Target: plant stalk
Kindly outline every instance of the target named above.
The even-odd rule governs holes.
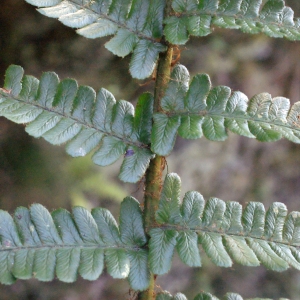
[[[151,161],[145,176],[144,208],[144,221],[145,231],[148,233],[149,228],[156,224],[155,213],[157,211],[162,187],[162,181],[163,171],[165,167],[165,157],[157,155]],[[160,104],[170,77],[173,48],[169,44],[166,52],[160,54],[157,68],[154,98],[154,105],[153,109],[154,113],[162,110]],[[154,300],[156,297],[155,286],[156,274],[151,274],[149,289],[138,294],[138,300]]]
[[[156,224],[155,215],[158,208],[162,186],[163,179],[162,178],[165,165],[165,157],[157,155],[151,160],[145,176],[144,206],[143,216],[144,218],[144,227],[147,235],[150,227]],[[158,61],[155,82],[153,113],[160,112],[161,110],[161,100],[164,95],[166,88],[170,78],[173,50],[172,46],[167,41],[167,52],[160,53]],[[137,299],[140,300],[156,300],[155,282],[156,280],[156,275],[151,273],[150,276],[150,284],[147,290],[139,293]],[[168,15],[172,11],[171,0],[166,0],[164,15]]]

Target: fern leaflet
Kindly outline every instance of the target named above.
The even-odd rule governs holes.
[[[190,35],[197,36],[205,36],[211,33],[214,25],[222,28],[239,29],[244,32],[252,34],[263,33],[271,37],[281,38],[284,37],[290,40],[300,40],[300,18],[294,19],[294,12],[291,8],[286,6],[284,0],[270,0],[266,1],[258,0],[205,0],[201,1],[191,0],[173,0],[172,5],[174,12],[164,20],[165,26],[164,32],[168,41],[173,44],[185,44]]]
[[[52,144],[61,144],[67,142],[66,151],[73,156],[84,156],[94,149],[98,147],[92,158],[95,163],[102,166],[112,164],[124,154],[124,158],[119,177],[126,182],[136,182],[143,176],[153,155],[149,149],[150,135],[152,124],[152,110],[153,96],[147,93],[140,96],[135,115],[132,104],[123,100],[117,102],[109,91],[101,89],[97,95],[94,90],[87,86],[77,86],[77,82],[72,79],[66,79],[59,82],[58,76],[54,73],[49,72],[43,74],[40,81],[32,76],[24,76],[22,67],[12,65],[7,69],[4,88],[0,90],[0,115],[5,117],[17,123],[28,123],[26,130],[29,134],[35,137],[42,137]]]
[[[152,141],[151,147],[154,152],[160,155],[168,155],[171,151],[175,142],[177,131],[180,136],[187,139],[196,139],[204,136],[210,140],[217,141],[223,141],[228,137],[227,130],[237,134],[251,138],[255,138],[261,141],[276,141],[284,137],[293,142],[300,143],[300,102],[295,103],[290,109],[290,103],[288,99],[283,97],[276,97],[272,99],[271,95],[267,93],[258,94],[251,98],[249,102],[247,96],[240,92],[232,92],[230,88],[225,86],[219,86],[212,88],[209,76],[206,74],[199,74],[194,77],[189,86],[189,74],[186,68],[181,65],[176,65],[172,71],[171,78],[161,103],[161,112],[154,114],[154,122],[151,139]]]
[[[134,78],[143,79],[151,75],[153,71],[160,52],[165,51],[166,47],[160,42],[162,35],[163,13],[165,4],[165,0],[145,0],[141,1],[133,0],[95,0],[84,1],[74,0],[25,0],[29,3],[38,7],[38,11],[44,15],[54,18],[58,18],[64,25],[74,28],[78,28],[77,33],[87,38],[94,38],[103,37],[109,35],[114,35],[112,39],[105,45],[107,49],[116,55],[123,57],[133,52],[130,65],[130,72]]]
[[[42,281],[52,281],[56,273],[58,280],[66,282],[75,282],[78,272],[84,279],[95,280],[102,274],[105,260],[108,273],[115,278],[128,278],[130,284],[133,289],[140,290],[146,289],[149,284],[148,255],[143,247],[146,242],[146,237],[143,230],[142,215],[138,201],[131,197],[127,197],[122,201],[120,215],[120,225],[118,226],[114,218],[108,210],[101,208],[94,208],[91,213],[82,207],[75,207],[72,214],[63,209],[54,210],[51,215],[46,208],[39,204],[33,204],[29,209],[22,207],[17,208],[13,218],[5,211],[0,210],[0,235],[1,239],[0,254],[0,282],[4,284],[11,284],[17,279],[27,279],[34,277]]]
[[[188,300],[186,296],[185,295],[181,293],[177,293],[177,294],[173,296],[168,292],[165,291],[160,293],[156,296],[156,300]],[[209,293],[205,293],[203,292],[199,294],[192,300],[218,300],[220,299],[214,296]],[[226,300],[242,300],[245,298],[242,298],[239,294],[233,293],[228,293],[221,299]],[[247,300],[270,300],[272,299],[260,298],[257,298],[253,299],[244,299]],[[289,299],[284,299],[280,298],[279,300],[287,300]]]
[[[201,262],[198,244],[200,244],[210,259],[217,265],[223,267],[231,267],[233,260],[243,265],[250,266],[257,266],[261,263],[273,271],[285,271],[290,265],[300,270],[300,212],[294,212],[288,213],[284,204],[275,202],[266,213],[264,206],[258,202],[250,202],[242,211],[242,206],[236,202],[225,202],[216,198],[211,198],[205,203],[202,195],[193,191],[185,193],[182,204],[180,202],[180,179],[177,174],[171,173],[166,176],[161,196],[159,207],[156,213],[157,225],[150,229],[149,256],[150,268],[153,273],[160,275],[169,271],[175,247],[181,260],[189,266],[201,266]]]

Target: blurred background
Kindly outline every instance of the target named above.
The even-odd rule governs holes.
[[[22,125],[17,125],[0,117],[0,208],[12,212],[20,205],[27,206],[38,201],[50,210],[60,207],[69,208],[73,205],[81,205],[90,208],[98,206],[109,208],[118,219],[119,204],[127,194],[142,200],[142,184],[132,185],[121,183],[116,176],[121,162],[105,168],[93,165],[89,157],[75,159],[66,155],[63,147],[55,147],[40,139],[34,139],[26,134]],[[285,203],[290,211],[300,209],[300,146],[284,140],[273,143],[264,143],[230,134],[226,142],[212,142],[205,139],[188,141],[178,138],[173,152],[168,158],[168,171],[180,174],[182,181],[182,194],[189,190],[198,190],[207,199],[212,196],[244,203],[248,201],[262,201],[267,209],[272,202],[279,201]],[[62,25],[57,20],[46,18],[22,0],[1,0],[0,21],[0,81],[2,87],[5,69],[11,64],[20,64],[26,72],[39,78],[43,71],[55,71],[62,79],[68,77],[76,78],[81,85],[90,85],[96,90],[103,87],[111,91],[118,100],[124,99],[135,103],[139,94],[145,91],[153,91],[153,82],[132,80],[128,71],[129,59],[115,57],[105,49],[104,44],[108,39],[89,40],[75,34],[73,30]],[[274,96],[283,96],[291,99],[292,104],[300,99],[300,42],[293,42],[282,39],[272,39],[263,35],[250,36],[235,30],[225,30],[215,29],[214,34],[203,38],[191,38],[188,44],[182,48],[181,63],[187,66],[192,75],[203,72],[210,74],[213,85],[225,85],[245,93],[249,98],[258,93],[268,92]],[[262,267],[250,268],[234,264],[232,268],[227,269],[215,267],[202,252],[203,267],[191,269],[182,264],[175,254],[171,272],[159,278],[158,289],[166,289],[173,293],[180,291],[192,298],[200,291],[208,291],[219,297],[230,291],[239,293],[246,297],[259,297],[300,299],[300,273],[292,269],[282,273],[269,272]],[[19,280],[12,286],[0,285],[0,300],[9,299],[29,300],[42,299],[84,300],[131,299],[127,280],[114,280],[105,272],[97,281],[91,282],[80,279],[74,284],[66,284],[55,280],[49,283],[40,283],[34,279],[26,281]],[[294,9],[296,17],[300,16],[300,2],[296,0],[287,0],[286,4]]]

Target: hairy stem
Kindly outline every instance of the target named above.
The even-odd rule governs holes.
[[[151,275],[149,288],[145,291],[139,293],[137,299],[140,300],[147,300],[151,299],[151,300],[156,298],[155,289],[155,279],[156,279],[154,275],[152,273]]]
[[[158,205],[162,188],[162,179],[163,171],[165,167],[165,157],[157,155],[154,159],[151,160],[149,167],[146,173],[145,187],[144,198],[144,224],[146,232],[147,232],[149,228],[155,225],[155,213],[158,208]],[[161,110],[160,103],[165,91],[168,82],[170,77],[171,65],[173,49],[169,44],[168,49],[165,53],[160,53],[159,60],[156,75],[156,79],[154,99],[154,112],[157,112]],[[141,292],[138,296],[138,300],[153,300],[156,298],[155,287],[156,274],[151,274],[150,284],[149,288],[145,291]]]

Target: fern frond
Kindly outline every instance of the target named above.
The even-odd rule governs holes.
[[[141,1],[133,0],[87,0],[83,1],[75,0],[25,0],[31,4],[40,8],[36,9],[42,14],[49,17],[57,18],[65,25],[73,28],[77,28],[76,32],[81,35],[87,38],[97,38],[109,35],[114,35],[112,39],[105,45],[107,49],[116,55],[123,57],[133,52],[130,65],[130,73],[134,78],[143,79],[151,75],[154,69],[158,56],[159,52],[165,51],[166,47],[160,42],[162,36],[163,16],[165,0],[145,0]]]
[[[300,18],[294,18],[294,12],[291,8],[286,6],[284,0],[270,0],[266,1],[258,0],[205,0],[201,1],[191,0],[173,0],[172,5],[174,12],[165,19],[165,27],[164,32],[168,41],[173,44],[185,44],[190,36],[205,36],[211,33],[214,26],[232,29],[239,29],[244,32],[252,34],[263,33],[271,37],[282,38],[284,37],[290,40],[300,40]]]
[[[34,277],[42,281],[52,281],[56,273],[58,280],[66,282],[75,282],[78,273],[86,280],[96,280],[101,274],[105,263],[109,274],[115,278],[128,278],[130,284],[133,289],[140,290],[146,289],[149,284],[148,255],[143,247],[147,240],[143,229],[142,214],[138,201],[131,197],[126,197],[121,204],[119,227],[109,211],[102,208],[94,208],[91,213],[82,207],[74,207],[72,214],[63,209],[55,210],[50,214],[46,208],[39,204],[33,204],[29,209],[22,207],[17,208],[13,217],[5,211],[0,210],[0,237],[1,241],[0,252],[0,282],[4,284],[11,284],[17,279],[27,279]]]
[[[162,111],[158,113],[154,114],[154,123],[152,132],[151,143],[152,151],[160,155],[168,155],[171,151],[175,142],[177,131],[180,136],[187,139],[196,139],[204,136],[210,140],[217,141],[223,141],[228,137],[227,130],[237,134],[251,138],[255,138],[260,141],[276,141],[284,137],[293,142],[300,143],[300,102],[296,102],[290,109],[290,102],[287,98],[281,97],[272,98],[270,94],[266,93],[262,93],[254,96],[249,101],[246,95],[240,92],[232,92],[230,88],[225,86],[212,87],[210,79],[207,74],[199,74],[193,77],[192,81],[189,86],[189,74],[186,68],[182,65],[178,65],[173,68],[170,82],[162,99],[161,104]]]
[[[217,265],[223,267],[232,267],[232,261],[248,266],[257,266],[261,263],[268,268],[275,271],[284,271],[290,266],[300,270],[300,212],[294,212],[288,213],[285,205],[277,202],[272,204],[266,213],[261,202],[250,202],[242,211],[242,206],[236,202],[225,202],[216,198],[211,198],[205,203],[202,195],[194,191],[187,192],[181,204],[180,197],[180,179],[177,174],[171,173],[166,176],[158,209],[156,213],[156,226],[150,229],[149,256],[150,268],[153,273],[160,275],[169,271],[175,247],[181,260],[188,265],[196,267],[201,265],[201,261],[198,246],[200,244],[210,259]]]
[[[153,155],[149,149],[150,135],[152,124],[152,110],[153,96],[147,93],[140,96],[135,115],[132,104],[123,100],[116,102],[115,97],[108,91],[102,88],[97,94],[93,89],[87,86],[77,86],[77,82],[72,79],[66,79],[59,82],[58,76],[54,73],[49,72],[43,74],[40,81],[32,76],[24,76],[22,67],[12,65],[7,69],[4,88],[0,90],[0,115],[17,123],[27,123],[26,132],[35,137],[43,137],[49,142],[56,145],[67,142],[66,151],[72,156],[84,156],[97,147],[92,159],[98,165],[105,166],[113,163],[124,154],[124,158],[119,177],[126,182],[137,182],[145,172]]]
[[[188,300],[188,299],[185,295],[181,293],[177,293],[174,297],[168,292],[164,291],[165,292],[158,293],[156,297],[156,300]],[[203,292],[199,294],[192,300],[218,300],[220,299],[215,296],[211,295],[210,293],[205,293]],[[242,298],[239,294],[233,293],[228,293],[221,299],[226,300],[242,300],[245,298]],[[244,299],[247,300],[270,300],[272,299],[262,298],[257,298],[253,299]],[[289,299],[285,299],[281,298],[278,300],[287,300]]]

